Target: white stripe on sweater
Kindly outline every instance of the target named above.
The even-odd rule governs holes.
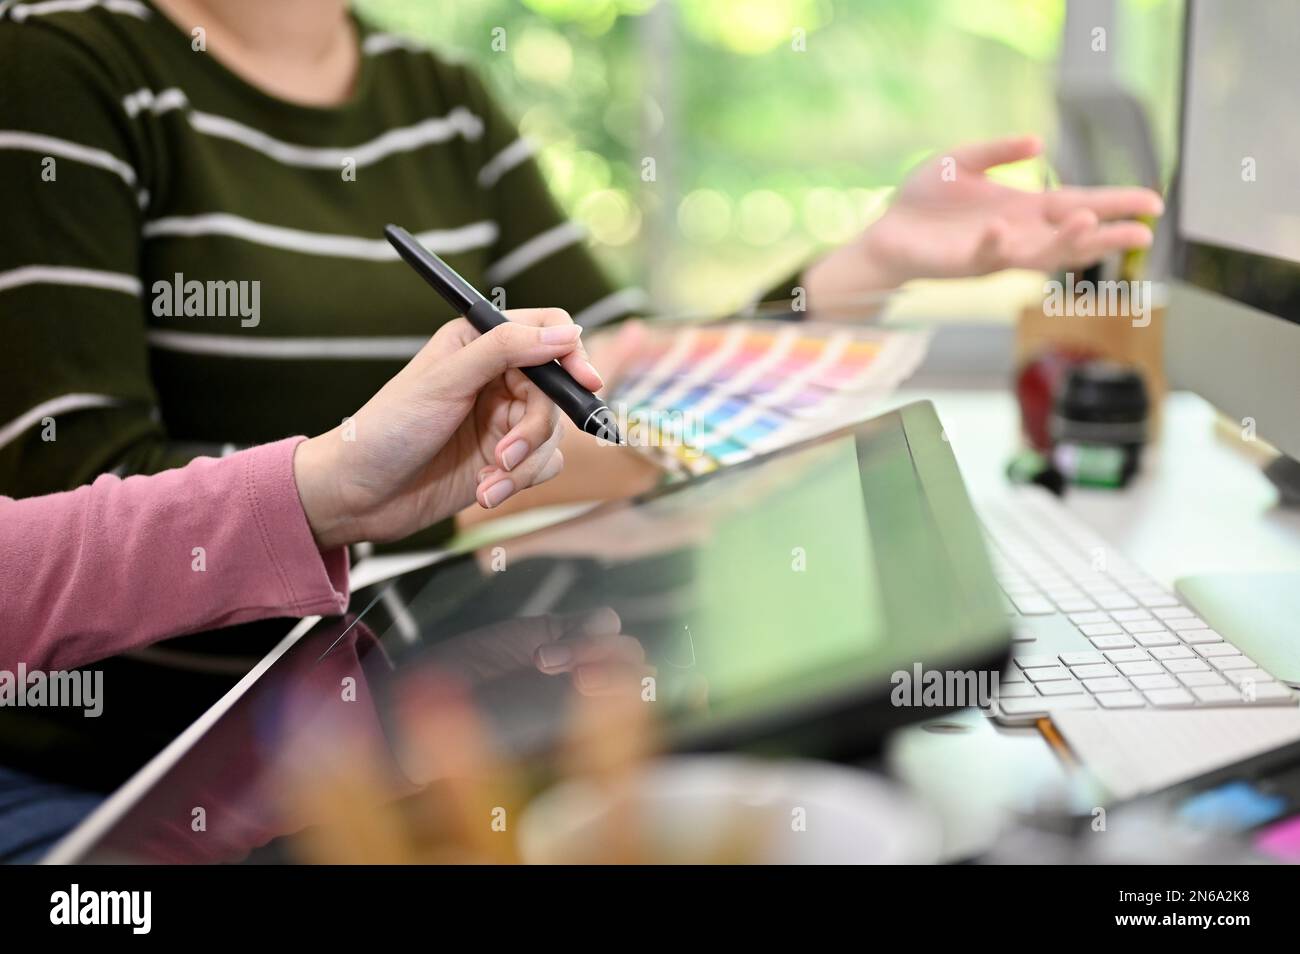
[[[139,297],[143,288],[138,276],[122,273],[63,266],[31,265],[0,272],[0,291],[33,284],[48,284],[99,288],[117,291]]]
[[[573,321],[585,329],[594,328],[624,314],[634,312],[645,307],[648,302],[648,296],[642,289],[633,287],[616,291],[598,300],[573,316]]]
[[[209,213],[191,216],[173,216],[146,222],[142,232],[146,239],[173,237],[187,238],[214,235],[229,237],[307,254],[376,261],[396,260],[399,256],[386,240],[314,232],[257,222],[227,213]],[[484,220],[456,228],[423,232],[415,237],[428,249],[438,254],[453,254],[491,245],[499,233],[495,222]]]
[[[485,270],[485,276],[488,282],[493,285],[507,281],[531,267],[543,259],[583,239],[586,233],[579,224],[567,222],[551,228],[524,242]]]
[[[393,154],[412,151],[428,145],[448,141],[458,136],[470,141],[477,140],[483,133],[483,121],[464,107],[455,107],[443,117],[432,117],[408,126],[391,129],[364,143],[338,147],[314,147],[283,141],[233,119],[193,109],[183,91],[173,87],[156,92],[142,88],[124,98],[123,106],[129,116],[134,117],[145,111],[157,115],[176,110],[185,110],[186,121],[199,133],[237,143],[287,165],[308,168],[340,168],[344,162],[352,162],[359,168],[371,165]]]
[[[146,337],[150,345],[161,350],[228,357],[268,359],[336,359],[409,360],[428,342],[428,337],[396,337],[272,338],[200,333],[155,329],[147,332]]]
[[[80,12],[99,7],[114,13],[132,16],[142,20],[149,19],[151,15],[147,6],[137,0],[45,0],[45,2],[16,4],[10,8],[9,13],[12,19],[17,22],[22,22],[30,16],[41,16],[67,12]]]
[[[477,178],[481,188],[490,188],[507,172],[526,161],[534,152],[534,145],[530,140],[520,137],[502,149],[482,167]]]
[[[125,161],[104,150],[46,135],[16,130],[0,130],[0,149],[31,151],[39,154],[65,158],[107,170],[122,178],[127,185],[134,189],[137,179],[136,171]]]
[[[101,394],[71,393],[54,398],[37,405],[0,428],[0,448],[15,440],[23,431],[47,417],[52,417],[67,412],[91,408],[111,406],[121,403],[120,399]]]

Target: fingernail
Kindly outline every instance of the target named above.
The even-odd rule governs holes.
[[[581,333],[580,326],[570,324],[549,326],[542,328],[540,336],[542,342],[546,344],[560,344],[569,343],[577,340]]]
[[[574,658],[574,653],[570,647],[560,644],[548,644],[539,647],[536,651],[536,661],[543,670],[551,670],[558,669],[568,666]]]
[[[500,504],[514,492],[514,485],[512,480],[505,478],[494,484],[483,493],[483,506],[488,509],[492,509]]]
[[[529,446],[526,441],[521,439],[514,442],[507,447],[502,453],[501,457],[503,466],[507,471],[512,470],[526,457],[529,451]]]

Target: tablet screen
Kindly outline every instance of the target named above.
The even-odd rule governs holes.
[[[469,682],[507,739],[530,745],[543,741],[565,709],[555,698],[576,681],[578,689],[616,689],[584,682],[622,679],[624,690],[652,695],[656,714],[681,732],[699,732],[870,689],[878,696],[898,669],[946,665],[1000,641],[1006,625],[964,490],[933,411],[921,404],[862,424],[850,432],[627,503],[615,504],[563,524],[449,560],[391,586],[365,617],[399,670],[446,670]],[[582,669],[581,654],[609,639],[617,665]],[[570,663],[559,673],[537,671],[548,655]]]

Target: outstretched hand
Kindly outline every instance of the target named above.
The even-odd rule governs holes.
[[[1113,251],[1149,246],[1153,231],[1137,218],[1160,215],[1164,208],[1158,193],[1138,187],[1064,188],[1046,191],[1026,191],[998,184],[986,174],[990,168],[1038,156],[1043,146],[1036,137],[1026,136],[971,144],[931,158],[913,170],[898,189],[888,210],[855,241],[836,250],[808,269],[806,281],[813,302],[886,290],[913,278],[948,278],[976,276],[1007,268],[1022,268],[1047,271],[1087,267]]]

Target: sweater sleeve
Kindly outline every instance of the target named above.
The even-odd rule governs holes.
[[[17,501],[0,496],[0,596],[5,624],[0,640],[0,668],[12,670],[20,663],[43,671],[72,668],[174,636],[270,617],[339,614],[347,606],[348,562],[344,548],[322,553],[316,547],[298,496],[292,465],[299,436],[220,458],[197,458],[182,468],[150,476],[104,477],[73,491]]]

